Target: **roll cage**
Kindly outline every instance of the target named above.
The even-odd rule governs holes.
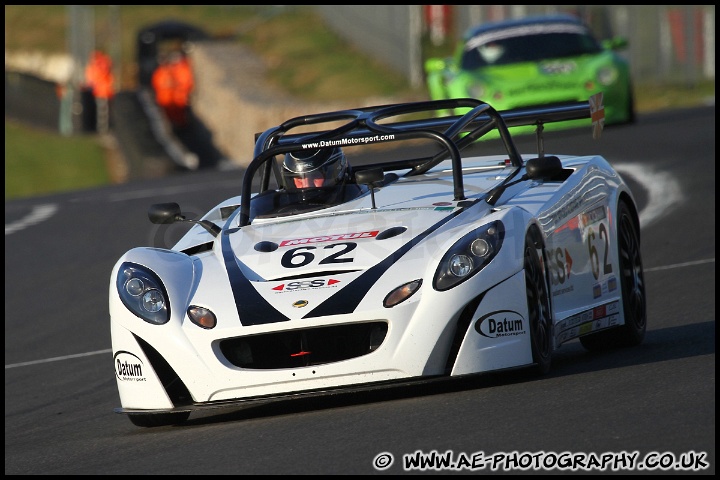
[[[538,158],[544,157],[542,136],[543,124],[591,117],[592,101],[576,102],[550,107],[535,107],[498,112],[489,103],[471,98],[461,98],[386,105],[346,110],[296,117],[265,131],[257,137],[253,158],[243,176],[239,217],[239,227],[249,225],[254,178],[257,173],[261,174],[259,193],[269,190],[271,174],[280,186],[282,181],[274,157],[306,148],[324,148],[417,139],[428,139],[440,144],[440,151],[430,156],[408,160],[392,161],[354,167],[355,173],[365,170],[380,169],[384,172],[405,169],[410,169],[404,176],[421,175],[449,158],[452,166],[454,197],[457,201],[465,199],[463,180],[461,151],[491,131],[497,129],[514,171],[493,190],[503,189],[525,166],[509,132],[508,127],[537,125]],[[344,122],[336,128],[303,133],[289,133],[292,129],[311,125],[336,124]],[[394,117],[408,116],[412,118],[424,113],[435,117],[380,123]],[[459,108],[468,110],[464,115],[445,115],[441,112],[455,111]],[[486,200],[492,204],[499,197],[490,192]],[[601,104],[596,106],[601,112]]]

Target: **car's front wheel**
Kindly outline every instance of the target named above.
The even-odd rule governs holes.
[[[640,248],[640,241],[638,231],[629,208],[626,203],[621,201],[618,206],[617,217],[617,236],[622,300],[625,322],[622,326],[580,337],[580,342],[587,350],[592,351],[639,345],[644,339],[647,321],[646,316],[646,300],[644,276]]]
[[[541,374],[545,374],[550,371],[552,350],[552,321],[548,283],[542,267],[543,255],[543,244],[541,235],[538,229],[534,227],[527,231],[524,250],[524,265],[526,289],[526,295],[528,307],[528,319],[531,337],[532,355],[536,371]]]
[[[156,427],[174,425],[180,424],[184,422],[189,418],[190,412],[179,412],[175,413],[149,414],[128,414],[130,421],[135,425],[141,427]]]

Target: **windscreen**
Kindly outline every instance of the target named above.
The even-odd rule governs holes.
[[[542,60],[598,53],[603,50],[595,38],[583,26],[568,24],[548,24],[546,25],[528,25],[481,33],[473,37],[466,42],[461,65],[464,70],[472,70],[482,67],[496,65],[504,65],[523,62],[536,62]]]

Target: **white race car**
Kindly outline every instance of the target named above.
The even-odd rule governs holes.
[[[598,135],[602,128],[602,100],[596,95],[588,101],[553,107],[499,112],[483,101],[468,98],[379,106],[296,117],[259,135],[238,196],[222,202],[199,219],[186,219],[177,203],[154,204],[148,213],[153,223],[189,222],[189,231],[171,248],[138,247],[126,252],[112,269],[109,299],[113,356],[121,409],[135,425],[147,427],[182,423],[195,411],[244,405],[250,402],[399,384],[518,368],[548,372],[554,349],[577,337],[588,350],[641,344],[646,330],[646,305],[637,208],[630,189],[602,156],[545,155],[542,145],[542,124],[585,117]],[[532,155],[519,154],[507,126],[537,125],[539,153]],[[379,147],[397,145],[382,162],[352,162],[351,150],[377,159]],[[499,150],[489,155],[467,155],[478,147]],[[465,116],[441,115],[459,108],[467,109]],[[480,139],[496,129],[501,140]]]

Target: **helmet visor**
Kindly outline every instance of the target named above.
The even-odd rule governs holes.
[[[334,149],[320,149],[322,150],[296,152],[286,155],[283,165],[286,177],[293,182],[287,187],[304,188],[313,188],[333,186],[341,182],[346,168],[346,159],[340,150]]]
[[[314,188],[326,186],[326,182],[331,182],[325,176],[323,172],[319,169],[311,172],[305,173],[299,173],[293,176],[293,180],[295,188]]]

